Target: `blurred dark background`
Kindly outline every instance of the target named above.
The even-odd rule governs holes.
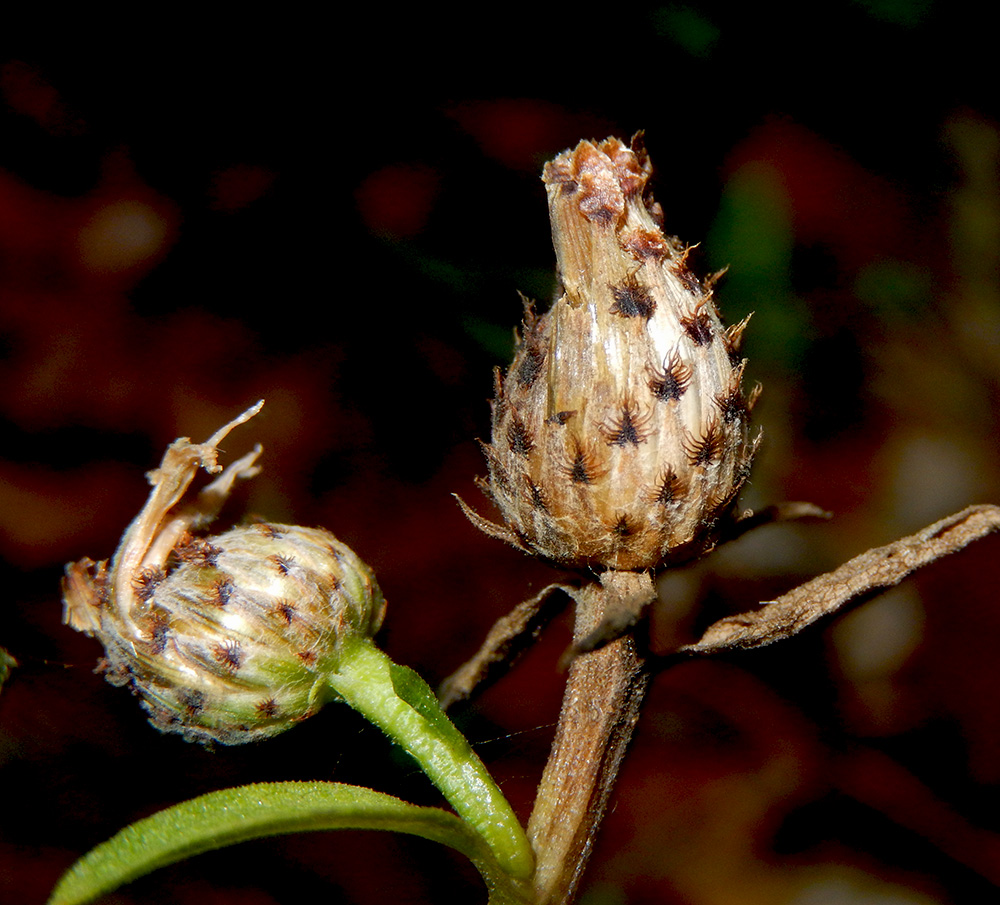
[[[7,27],[0,48],[0,641],[21,663],[0,695],[0,901],[35,905],[74,859],[127,823],[192,795],[251,781],[319,778],[359,783],[433,805],[435,790],[370,726],[337,706],[266,745],[208,751],[152,730],[134,699],[93,673],[100,646],[61,624],[59,577],[68,560],[108,557],[147,495],[143,475],[178,435],[202,439],[259,397],[265,412],[225,442],[227,455],[263,442],[265,472],[242,490],[235,512],[330,528],[375,568],[390,604],[381,646],[435,684],[471,654],[494,619],[557,576],[468,525],[449,494],[475,502],[494,366],[508,362],[522,293],[545,301],[552,291],[552,256],[540,170],[544,161],[579,140],[644,131],[669,231],[694,244],[702,273],[731,266],[718,294],[728,323],[755,311],[745,342],[749,378],[765,385],[755,417],[766,433],[744,505],[806,498],[836,513],[826,525],[768,527],[663,580],[653,642],[666,647],[712,617],[773,598],[802,580],[973,502],[1000,501],[997,449],[1000,382],[1000,130],[993,41],[979,12],[937,0],[845,0],[798,7],[666,3],[599,10],[476,8],[477,22],[421,11],[351,11],[331,28],[290,7],[253,22],[244,9],[176,21],[66,22],[29,32]],[[685,664],[658,676],[583,888],[583,905],[845,905],[992,902],[1000,882],[1000,690],[995,539],[986,541],[817,631],[755,654]],[[422,841],[368,832],[285,837],[211,854],[153,875],[106,898],[117,905],[485,902],[476,874],[457,856]],[[557,717],[562,679],[554,664],[570,633],[560,621],[510,676],[455,716],[526,820]]]

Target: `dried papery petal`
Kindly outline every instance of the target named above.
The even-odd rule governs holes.
[[[598,144],[586,141],[547,164],[544,173],[561,289],[551,311],[538,318],[528,309],[514,361],[496,392],[492,440],[485,449],[490,471],[487,491],[502,512],[507,528],[470,514],[479,528],[560,566],[644,571],[696,556],[713,546],[721,518],[730,510],[748,473],[757,441],[749,436],[749,401],[741,388],[744,365],[737,349],[746,321],[727,331],[721,323],[711,292],[687,267],[687,249],[660,229],[659,209],[648,196],[647,183],[652,170],[643,147],[610,138]]]
[[[229,431],[259,412],[259,403],[200,445],[182,438],[169,447],[159,468],[147,475],[154,486],[146,505],[127,530],[110,566],[87,559],[68,565],[64,582],[64,622],[101,640],[106,655],[100,667],[111,684],[129,686],[141,699],[155,726],[193,740],[233,744],[275,735],[315,712],[329,696],[325,677],[336,667],[340,643],[346,635],[370,637],[379,629],[385,605],[372,571],[345,545],[324,529],[259,523],[203,538],[192,533],[212,520],[238,479],[256,475],[260,447],[223,470],[216,462],[217,446]],[[222,473],[187,507],[180,504],[199,467]]]

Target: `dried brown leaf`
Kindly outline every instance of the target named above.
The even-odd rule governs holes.
[[[723,529],[720,543],[736,539],[751,530],[772,523],[796,520],[828,520],[832,517],[831,513],[809,502],[794,501],[770,505],[760,510],[744,512],[735,519],[730,526]]]
[[[537,637],[541,631],[568,603],[567,595],[575,594],[577,589],[567,585],[551,584],[534,596],[524,601],[495,623],[478,651],[440,685],[438,694],[442,707],[446,708],[469,697],[486,683],[494,681],[513,664],[517,658]]]
[[[853,602],[857,602],[896,585],[913,572],[963,548],[972,542],[1000,529],[1000,507],[992,505],[977,505],[947,517],[914,534],[884,546],[868,550],[833,571],[812,579],[774,601],[764,603],[760,609],[724,618],[710,626],[699,641],[680,648],[677,653],[710,654],[733,649],[749,649],[764,646],[790,637],[822,618]]]

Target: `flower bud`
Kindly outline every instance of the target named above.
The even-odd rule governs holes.
[[[85,559],[67,566],[64,582],[64,622],[102,641],[106,656],[99,667],[111,684],[128,686],[138,695],[156,728],[206,743],[236,744],[275,735],[315,712],[329,697],[325,677],[336,667],[339,642],[349,633],[369,637],[379,629],[385,604],[372,572],[349,548],[324,529],[259,523],[238,527],[217,536],[201,537],[193,532],[213,518],[237,479],[254,476],[260,447],[223,471],[216,463],[217,445],[228,432],[258,412],[260,403],[200,445],[180,438],[167,450],[160,468],[148,475],[154,488],[143,510],[128,529],[110,565]],[[199,467],[222,474],[202,491],[194,505],[177,508]]]
[[[749,412],[759,389],[744,396],[740,340],[747,321],[725,330],[714,305],[712,280],[702,283],[687,267],[688,249],[662,232],[660,208],[648,196],[647,185],[652,169],[642,146],[610,138],[598,144],[585,141],[547,164],[543,172],[561,286],[550,312],[537,317],[528,305],[513,363],[502,382],[498,373],[492,407],[492,440],[484,447],[490,471],[484,488],[500,509],[508,527],[494,524],[464,508],[482,530],[561,566],[646,571],[696,556],[714,546],[720,520],[730,510],[747,475],[758,440],[749,438]]]

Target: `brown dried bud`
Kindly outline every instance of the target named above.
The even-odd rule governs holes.
[[[747,321],[725,330],[713,302],[712,281],[702,282],[687,269],[687,248],[661,230],[659,208],[646,193],[651,167],[642,145],[610,138],[598,144],[585,141],[545,165],[544,174],[561,289],[551,311],[538,318],[528,305],[515,357],[502,383],[497,375],[491,444],[484,445],[490,473],[484,488],[497,505],[509,527],[498,526],[464,508],[480,529],[562,566],[646,571],[695,556],[714,546],[719,522],[732,506],[748,472],[758,439],[749,439],[748,415],[758,391],[743,394],[740,339]]]

